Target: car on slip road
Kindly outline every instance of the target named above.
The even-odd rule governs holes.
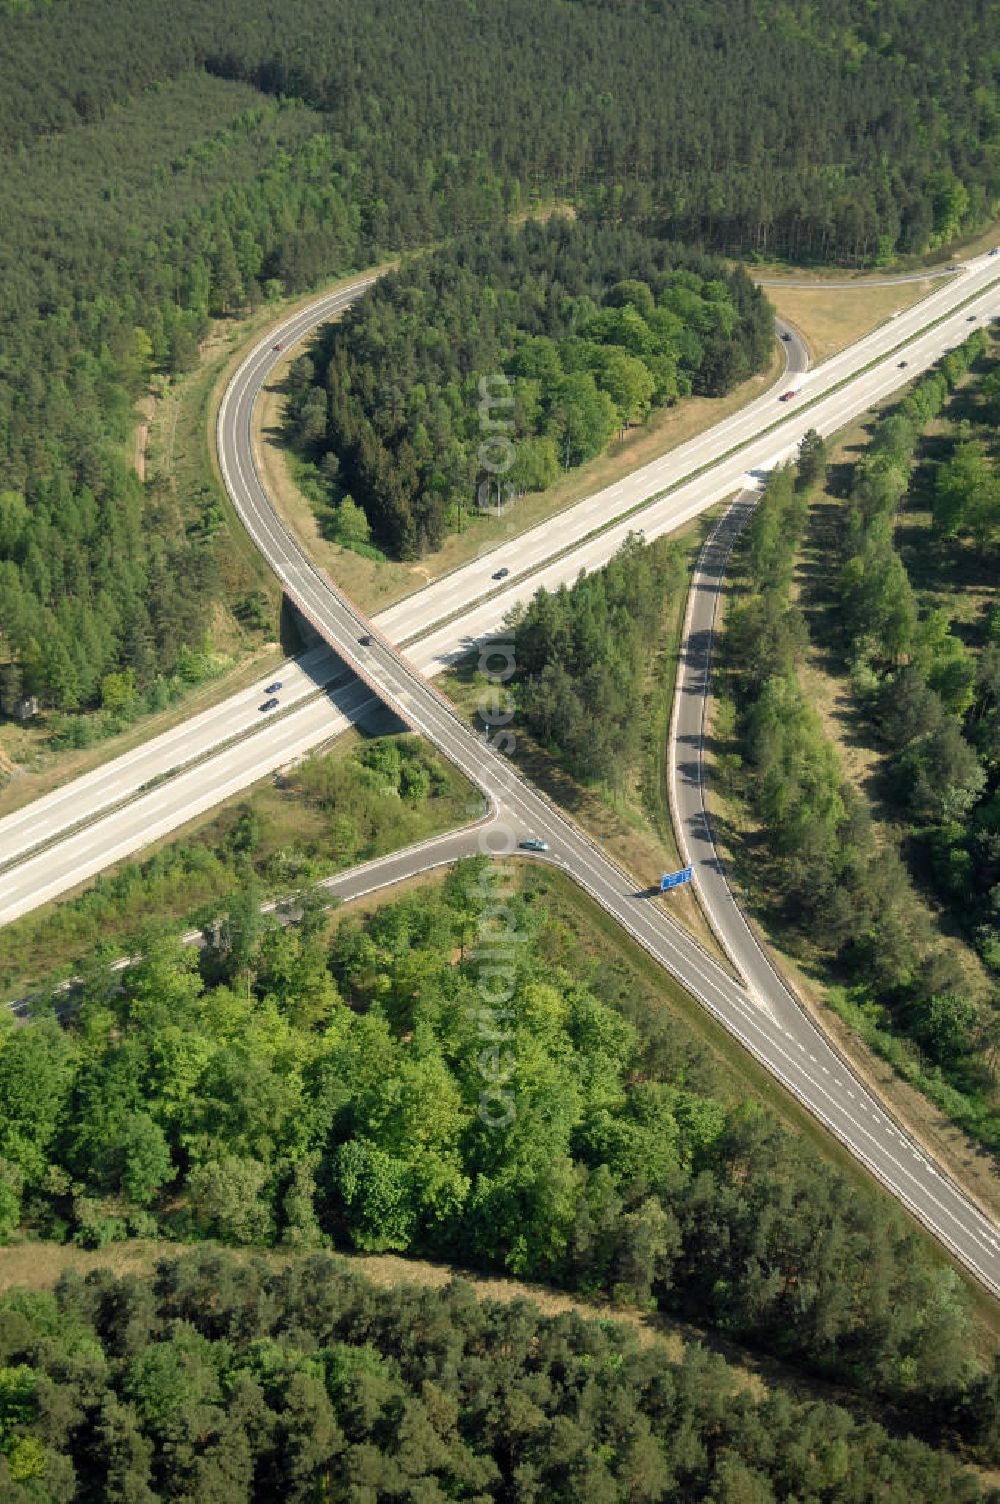
[[[548,843],[536,837],[529,837],[519,842],[519,848],[525,850],[535,852],[548,852],[550,849]]]

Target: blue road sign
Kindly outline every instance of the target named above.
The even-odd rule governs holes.
[[[693,866],[688,866],[675,873],[664,874],[661,880],[660,891],[664,891],[691,881],[693,877]]]

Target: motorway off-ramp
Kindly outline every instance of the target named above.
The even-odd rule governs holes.
[[[321,689],[344,668],[324,644],[297,658],[288,660],[257,684],[0,820],[0,923],[8,922],[90,878],[291,761],[346,729],[370,697],[356,685],[353,693],[324,694]],[[251,358],[250,377],[262,383],[281,357],[275,346],[284,348],[355,300],[373,279],[368,274],[299,313],[259,343]],[[785,369],[768,402],[807,366],[806,352],[794,332],[789,331]],[[459,590],[466,598],[478,591],[478,565],[449,578],[444,600],[449,607]],[[259,708],[265,697],[265,682],[281,680],[280,711],[265,718]],[[498,621],[511,602],[529,593],[523,580],[489,607],[490,617]],[[430,653],[414,647],[410,655],[427,673],[439,670],[437,643]],[[421,619],[434,616],[442,597],[421,592],[411,599],[420,602]],[[551,533],[534,530],[531,555],[548,557]],[[717,443],[731,441],[729,420],[711,432]],[[382,613],[377,623],[392,635],[391,613]],[[397,615],[406,634],[413,635],[405,612]],[[587,524],[594,510],[585,502]]]

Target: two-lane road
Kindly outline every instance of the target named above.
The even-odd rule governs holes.
[[[718,608],[730,552],[758,502],[757,490],[742,492],[727,510],[703,546],[690,583],[677,670],[669,736],[668,771],[671,814],[684,862],[693,865],[699,898],[716,935],[753,996],[766,1005],[785,990],[752,933],[732,892],[714,842],[707,800],[704,761],[712,663]]]
[[[422,676],[497,627],[512,603],[606,561],[630,526],[654,537],[740,488],[749,469],[764,469],[794,449],[806,426],[830,432],[908,379],[968,333],[967,320],[997,313],[1000,299],[990,284],[1000,269],[983,257],[928,299],[814,372],[788,377],[797,398],[779,406],[774,391],[697,440],[512,542],[511,582],[483,601],[486,581],[508,556],[500,549],[380,616],[374,629],[306,558],[275,515],[254,467],[251,439],[252,407],[278,356],[273,343],[289,344],[342,309],[357,291],[347,287],[302,311],[249,352],[224,398],[218,425],[219,453],[227,487],[249,531],[304,614],[360,679],[340,711],[319,694],[218,758],[208,758],[150,793],[125,797],[124,804],[69,840],[91,844],[60,875],[49,851],[12,867],[1,879],[0,919],[7,918],[174,826],[335,731],[374,693],[441,748],[486,794],[498,811],[490,846],[498,850],[529,832],[549,842],[551,856],[839,1137],[994,1293],[1000,1293],[1000,1248],[993,1225],[905,1137],[781,988],[765,982],[751,995],[672,922],[660,899],[650,899],[589,840],[475,736]],[[112,809],[127,791],[127,769],[119,785],[93,790]],[[242,696],[240,713],[250,722],[257,713],[254,697]],[[392,638],[410,643],[406,661],[391,647]],[[143,768],[144,777],[161,773],[155,755]],[[626,522],[613,522],[632,506],[643,510]],[[19,898],[7,899],[13,883],[24,884]],[[166,746],[159,757],[177,760],[174,747]]]
[[[370,700],[357,688],[347,697],[319,692],[343,667],[324,645],[285,663],[266,678],[281,681],[280,711],[265,717],[259,707],[266,697],[265,680],[60,788],[0,820],[0,924],[10,921],[79,884],[346,729]],[[370,273],[314,303],[258,342],[244,365],[248,381],[264,383],[289,347],[319,324],[334,318],[372,283]],[[413,628],[459,598],[470,601],[482,593],[479,576],[486,579],[497,566],[484,561],[451,576],[443,596],[415,594]],[[785,368],[767,403],[808,365],[806,352],[795,333],[782,325]],[[414,635],[405,611],[378,616],[378,626],[393,638]],[[530,592],[522,567],[516,594],[510,592],[489,608],[497,622],[513,600]],[[414,646],[412,656],[424,671],[437,672],[443,662],[436,648],[430,652]],[[535,530],[530,556],[546,560],[552,548],[550,530]],[[732,418],[712,429],[713,445],[732,441]],[[602,508],[615,504],[604,496]]]

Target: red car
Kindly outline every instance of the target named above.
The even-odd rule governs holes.
[[[283,351],[283,343],[279,341],[272,346],[275,351]]]
[[[796,394],[794,390],[789,390],[782,394],[781,395],[778,400],[784,402],[792,399]]]

